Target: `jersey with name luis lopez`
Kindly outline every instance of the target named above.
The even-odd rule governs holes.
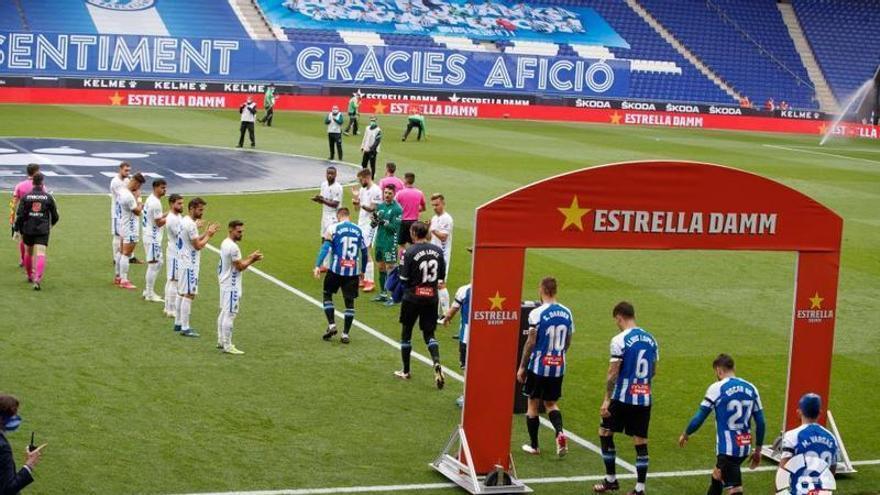
[[[565,371],[566,363],[566,344],[570,335],[574,333],[574,325],[571,311],[566,307],[558,303],[545,303],[530,312],[528,319],[530,328],[534,328],[536,332],[536,342],[529,359],[528,370],[538,376],[551,377],[562,377]]]
[[[751,446],[751,421],[754,414],[763,409],[757,388],[750,383],[737,377],[728,377],[709,386],[701,405],[715,410],[716,428],[716,453],[737,457],[744,457],[750,454]]]
[[[324,237],[330,239],[332,256],[329,270],[341,276],[359,276],[361,268],[358,262],[360,253],[367,248],[361,228],[349,221],[332,224],[327,230]]]
[[[622,331],[612,338],[610,346],[611,362],[621,361],[620,369],[614,391],[611,398],[626,404],[642,406],[650,406],[652,397],[651,385],[655,370],[656,363],[659,359],[659,351],[657,343],[653,336],[642,328],[636,327]]]
[[[445,259],[441,249],[434,245],[426,242],[415,243],[407,249],[404,256],[403,265],[400,271],[400,279],[405,287],[403,301],[422,303],[436,303],[438,299],[438,283],[445,281],[446,269]]]

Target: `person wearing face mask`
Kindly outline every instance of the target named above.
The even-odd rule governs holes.
[[[378,124],[375,116],[370,118],[369,127],[365,131],[361,146],[361,150],[363,154],[362,163],[362,168],[365,169],[369,168],[371,172],[371,180],[375,180],[376,166],[376,161],[382,137],[382,131]]]
[[[15,495],[34,481],[33,474],[35,467],[39,462],[42,454],[42,449],[45,444],[33,449],[28,448],[26,452],[26,461],[21,470],[17,472],[11,447],[5,435],[18,429],[23,419],[18,415],[19,401],[13,396],[0,394],[0,495]]]
[[[337,153],[340,161],[343,159],[342,142],[342,125],[344,121],[344,117],[339,110],[338,106],[333,105],[331,112],[325,118],[324,122],[327,127],[328,138],[330,153],[329,160],[334,160]]]

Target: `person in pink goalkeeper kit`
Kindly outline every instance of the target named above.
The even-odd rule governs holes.
[[[392,185],[394,188],[395,194],[404,188],[404,181],[395,175],[396,169],[396,164],[393,162],[386,162],[386,172],[384,177],[379,182],[380,190],[384,191],[387,186]]]
[[[405,182],[404,188],[397,192],[395,199],[401,205],[403,212],[398,243],[405,248],[412,244],[412,239],[410,233],[410,227],[419,220],[420,213],[426,210],[426,200],[423,192],[414,186],[415,174],[411,172],[407,172],[404,176]]]
[[[38,173],[40,169],[39,164],[29,164],[26,169],[27,175],[27,179],[20,182],[14,187],[11,209],[12,214],[10,220],[11,225],[15,222],[15,214],[17,210],[19,202],[28,194],[33,190],[33,185],[32,181],[34,174]],[[20,257],[19,267],[24,267],[24,263],[26,252],[26,246],[18,234]]]

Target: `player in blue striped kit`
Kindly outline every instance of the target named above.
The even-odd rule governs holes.
[[[711,482],[707,495],[720,495],[725,487],[732,494],[743,493],[740,467],[747,457],[751,456],[750,469],[754,469],[760,464],[762,447],[766,428],[762,405],[757,387],[748,382],[735,376],[735,364],[733,358],[726,354],[721,354],[713,361],[713,368],[718,380],[708,388],[697,412],[679,439],[679,445],[684,448],[690,436],[698,430],[710,413],[714,410],[716,422],[716,465],[711,478]],[[752,449],[751,421],[755,421],[756,439],[754,449]]]
[[[562,416],[557,404],[562,392],[562,386],[566,365],[566,352],[570,346],[572,334],[575,330],[571,311],[556,301],[557,281],[552,277],[546,277],[540,282],[539,295],[543,304],[530,312],[528,320],[529,324],[529,336],[523,347],[522,361],[517,374],[518,381],[523,384],[523,394],[528,397],[526,421],[531,443],[521,446],[524,452],[538,456],[539,405],[542,400],[549,418],[556,432],[557,455],[561,457],[567,453],[567,441],[563,428]]]
[[[324,233],[324,241],[317,258],[313,274],[316,278],[320,278],[320,268],[327,255],[332,253],[330,266],[323,283],[323,308],[328,321],[328,327],[322,338],[327,341],[337,334],[333,296],[341,288],[345,306],[343,334],[340,341],[346,344],[350,342],[349,333],[354,319],[355,311],[354,303],[358,295],[358,288],[368,261],[368,249],[361,229],[351,221],[348,208],[342,207],[336,213],[337,223],[330,225]]]
[[[606,477],[592,488],[596,494],[619,490],[619,483],[616,477],[616,449],[612,434],[621,432],[633,438],[636,456],[637,483],[629,495],[644,495],[649,462],[648,447],[648,438],[652,401],[652,381],[656,371],[656,364],[659,359],[659,347],[654,337],[636,324],[633,304],[624,301],[617,304],[611,312],[619,332],[612,339],[610,345],[610,363],[608,368],[605,395],[600,410],[601,421],[599,432],[602,454],[606,470]]]
[[[798,413],[802,421],[801,426],[784,433],[782,441],[782,453],[779,470],[787,472],[790,480],[789,493],[795,495],[811,493],[815,490],[834,489],[834,475],[838,458],[838,445],[835,436],[829,431],[817,423],[821,412],[821,397],[816,394],[808,393],[799,400]]]

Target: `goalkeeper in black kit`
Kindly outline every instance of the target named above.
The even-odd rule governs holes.
[[[415,222],[409,229],[414,243],[406,250],[400,272],[400,279],[405,288],[400,314],[400,322],[402,326],[401,339],[401,353],[404,369],[393,372],[396,377],[406,380],[411,378],[410,366],[412,347],[411,341],[413,329],[417,321],[432,359],[434,368],[434,381],[438,389],[442,389],[445,383],[445,377],[440,363],[439,344],[435,337],[438,315],[438,284],[445,280],[446,266],[444,255],[441,249],[427,241],[429,226],[422,222]]]

